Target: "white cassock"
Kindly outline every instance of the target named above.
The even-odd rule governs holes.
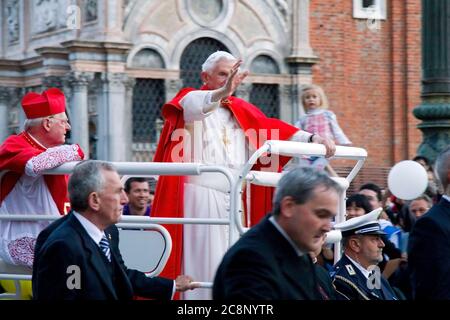
[[[12,214],[17,215],[33,214],[50,215],[60,217],[61,215],[42,175],[34,177],[24,174],[20,178],[12,190],[5,199],[0,207],[0,215],[8,215]],[[39,233],[51,223],[46,221],[26,222],[10,221],[2,220],[0,223],[0,258],[10,264],[25,265],[31,268],[34,260],[34,247],[36,239]]]
[[[0,215],[47,215],[60,217],[61,215],[55,202],[48,188],[44,177],[43,172],[48,169],[54,168],[66,162],[81,160],[78,151],[79,147],[75,145],[63,145],[49,148],[45,151],[31,158],[25,165],[24,172],[11,191],[0,205]],[[31,268],[34,260],[34,248],[37,237],[40,232],[52,222],[50,221],[18,221],[0,220],[0,258],[9,264],[24,265]],[[34,141],[34,143],[40,145],[38,141],[28,134]],[[67,188],[65,183],[60,187]]]
[[[219,102],[211,103],[211,91],[202,90],[189,92],[180,102],[184,111],[185,129],[189,132],[191,139],[184,140],[184,154],[186,162],[195,162],[210,165],[219,165],[224,166],[237,173],[255,150],[250,147],[243,131],[230,111],[226,108],[221,107]],[[183,274],[192,276],[194,281],[213,282],[216,270],[228,248],[229,227],[220,225],[205,225],[185,224],[184,228],[183,249]],[[230,203],[230,186],[228,181],[222,173],[204,173],[199,176],[188,176],[184,188],[184,218],[213,218],[228,219]],[[212,293],[210,289],[196,289],[184,293],[183,299],[212,299]],[[293,140],[306,142],[311,134],[300,131],[294,135]],[[203,110],[211,110],[205,114]]]

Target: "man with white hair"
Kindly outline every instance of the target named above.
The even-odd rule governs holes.
[[[413,228],[409,237],[408,248],[408,265],[411,276],[411,281],[413,292],[413,298],[419,300],[450,300],[450,187],[450,145],[438,155],[435,165],[435,172],[443,188],[444,193],[440,201],[434,205],[430,210],[418,219]]]
[[[334,154],[335,146],[332,141],[303,131],[278,119],[267,118],[257,107],[232,95],[248,73],[238,71],[243,62],[227,52],[217,51],[208,57],[202,67],[201,77],[204,85],[198,90],[191,88],[184,88],[169,102],[163,106],[162,111],[165,123],[154,159],[158,162],[194,162],[212,165],[223,165],[236,174],[252,153],[266,141],[271,139],[321,143],[326,146],[328,156]],[[163,177],[159,179],[151,216],[198,218],[227,218],[230,204],[229,193],[230,186],[223,175],[216,173],[208,173],[200,176],[178,177]],[[223,255],[227,249],[228,227],[215,225],[171,225],[167,226],[174,242],[174,248],[165,271],[168,277],[179,274],[182,264],[186,273],[201,281],[212,281],[217,267]],[[247,218],[253,226],[271,209],[271,192],[261,188],[252,188],[250,208],[250,213]],[[272,156],[269,164],[273,171],[280,171],[289,158]],[[208,291],[197,290],[189,293],[184,298],[204,299],[212,297]]]
[[[40,94],[32,92],[26,94],[21,103],[27,119],[24,126],[24,131],[19,134],[8,137],[0,147],[0,185],[1,189],[0,200],[0,214],[24,215],[29,214],[52,215],[58,216],[66,213],[69,206],[67,191],[67,175],[44,175],[43,172],[48,169],[54,168],[66,162],[80,160],[84,158],[83,152],[78,144],[64,145],[66,134],[71,128],[65,113],[66,104],[64,95],[58,88],[51,88]],[[40,231],[47,226],[48,222],[36,222],[0,221],[0,258],[8,263],[32,267],[33,262],[35,240]]]

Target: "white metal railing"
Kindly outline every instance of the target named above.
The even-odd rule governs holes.
[[[215,172],[222,173],[228,181],[230,186],[230,190],[236,189],[236,178],[228,168],[221,166],[215,166],[196,163],[159,163],[155,162],[151,163],[115,162],[111,162],[115,167],[119,174],[132,176],[161,175],[183,176],[190,175],[198,175],[208,172]],[[231,194],[230,199],[230,213],[228,217],[223,219],[209,218],[171,218],[149,217],[123,216],[119,223],[132,224],[139,223],[143,225],[156,224],[197,224],[220,225],[228,225],[230,230],[230,236],[228,240],[229,247],[236,240],[237,232],[232,232],[236,230],[235,221],[235,215],[231,213],[236,211],[238,201]],[[19,221],[52,221],[58,219],[58,216],[23,214],[25,215],[0,215],[0,220]],[[75,166],[79,162],[68,162],[56,168],[46,171],[45,174],[70,174]],[[6,274],[0,273],[0,279],[23,280],[27,280],[31,279],[31,275],[17,274]],[[212,282],[199,282],[200,287],[211,288]]]
[[[155,163],[113,162],[119,174],[131,176],[162,175],[184,176],[189,175],[199,175],[206,172],[218,172],[224,174],[230,185],[230,213],[227,219],[197,218],[167,218],[151,217],[123,216],[120,222],[131,225],[137,223],[143,226],[151,224],[196,224],[229,225],[229,234],[228,245],[230,246],[248,229],[243,226],[241,218],[242,211],[240,197],[241,199],[243,181],[247,180],[252,183],[262,185],[275,186],[281,176],[281,173],[265,172],[255,172],[250,170],[260,157],[267,153],[289,156],[307,155],[312,156],[324,156],[326,151],[325,146],[317,144],[285,141],[269,140],[250,157],[239,173],[237,177],[226,167],[206,165],[195,163]],[[346,178],[334,178],[342,188],[338,213],[336,219],[337,223],[345,220],[345,193],[350,183],[362,167],[367,156],[367,152],[361,148],[337,146],[334,158],[352,159],[358,161]],[[59,217],[44,215],[0,215],[0,220],[21,221],[52,221]],[[46,171],[46,174],[70,174],[77,162],[69,162],[51,170]],[[30,279],[31,275],[4,275],[1,279]],[[336,242],[335,260],[339,258],[340,252],[340,244]],[[212,288],[212,282],[200,282],[201,287]],[[333,235],[334,240],[337,235]]]
[[[236,184],[236,188],[231,191],[234,193],[234,198],[239,199],[243,191],[239,188],[246,179],[255,184],[260,185],[274,186],[281,177],[282,173],[268,172],[259,172],[251,171],[251,169],[261,156],[269,153],[284,156],[298,157],[302,155],[313,156],[325,156],[326,152],[325,146],[320,144],[289,141],[268,140],[253,154],[243,167],[240,173]],[[338,158],[356,160],[357,162],[346,178],[336,177],[332,178],[340,185],[341,189],[339,196],[339,206],[336,221],[338,223],[345,220],[345,203],[346,191],[354,178],[362,167],[367,157],[367,151],[361,148],[341,146],[336,146],[336,151],[333,158]],[[237,202],[236,220],[236,225],[240,235],[247,231],[239,218],[242,213],[241,202]],[[334,251],[335,261],[339,260],[341,253],[340,242],[336,242]],[[336,240],[338,238],[335,231],[330,239]]]
[[[273,172],[251,171],[247,174],[246,180],[252,184],[261,186],[276,187],[278,183],[281,178],[286,172],[277,173]],[[341,240],[337,233],[341,232],[333,230],[327,233],[326,243],[335,243]],[[332,177],[330,178],[340,185],[341,190],[347,190],[349,186],[349,183],[346,178],[338,177]],[[339,212],[345,212],[345,206],[343,209],[339,206]],[[243,227],[244,231],[247,229]],[[338,203],[341,204],[341,201]]]
[[[183,218],[153,218],[138,216],[122,216],[121,220],[117,223],[117,227],[125,229],[137,229],[135,228],[146,230],[160,224],[198,224],[221,225],[229,225],[229,221],[226,219],[205,219]],[[15,299],[19,299],[21,295],[19,280],[32,280],[31,269],[29,271],[24,271],[25,268],[21,266],[9,265],[8,266],[6,271],[1,264],[5,264],[0,259],[0,280],[15,280],[16,293],[14,294],[5,293],[0,295],[0,299],[10,298]],[[54,221],[60,218],[60,216],[36,215],[22,215],[18,216],[14,215],[0,215],[0,220],[13,221]],[[167,258],[164,262],[160,264],[157,269],[146,276],[154,276],[159,274],[162,270]],[[200,288],[212,288],[212,282],[197,282]],[[172,246],[171,241],[169,246],[171,251]],[[134,267],[127,264],[127,267]]]
[[[174,176],[197,175],[209,172],[218,172],[224,174],[230,184],[230,190],[236,189],[236,178],[229,169],[223,166],[218,166],[206,165],[198,163],[161,163],[157,162],[147,163],[123,162],[112,162],[119,174],[131,176],[150,175],[169,175]],[[231,237],[232,230],[236,229],[234,214],[230,214],[227,219],[193,218],[169,218],[147,217],[148,223],[173,224],[205,224],[230,225],[230,233],[229,246],[236,240]],[[68,162],[54,169],[46,171],[46,174],[70,174],[77,162]],[[239,201],[231,195],[230,200],[230,212],[236,212]],[[139,217],[123,217],[134,219]]]
[[[131,217],[139,219],[128,219],[128,217],[124,217],[115,225],[121,229],[128,230],[132,229],[134,232],[137,228],[142,234],[141,238],[146,235],[148,239],[148,231],[155,231],[159,233],[164,240],[165,249],[159,253],[156,265],[152,268],[149,267],[150,272],[142,270],[149,278],[158,275],[162,270],[169,257],[172,247],[172,243],[170,235],[166,228],[158,224],[150,223],[148,221],[148,217]],[[32,270],[24,266],[19,266],[8,264],[0,260],[0,280],[10,280],[14,281],[15,293],[4,293],[0,294],[0,299],[20,299],[21,295],[21,286],[19,281],[24,280],[32,280],[32,275],[31,274]],[[0,220],[15,221],[54,221],[60,218],[60,216],[30,215],[23,216],[7,215],[0,215]],[[130,255],[123,251],[122,252],[123,257],[126,262],[126,266],[133,269],[141,270],[136,266],[134,261],[127,260],[126,257]],[[120,232],[122,240],[121,245],[125,241],[124,236],[128,235]]]

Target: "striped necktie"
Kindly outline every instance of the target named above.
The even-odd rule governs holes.
[[[111,254],[110,249],[109,242],[106,236],[106,234],[105,233],[99,243],[99,245],[102,251],[108,260],[110,263],[111,261]]]

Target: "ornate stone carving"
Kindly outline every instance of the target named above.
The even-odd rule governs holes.
[[[22,93],[22,89],[9,87],[0,87],[0,103],[5,103],[9,105],[9,106],[13,106],[19,103],[20,98],[21,100]]]
[[[107,84],[113,89],[124,89],[126,84],[129,79],[129,78],[126,74],[122,73],[101,73],[100,80],[101,80],[103,84]]]
[[[10,100],[11,93],[11,89],[6,87],[0,87],[0,103],[4,103]]]
[[[199,22],[208,24],[214,21],[219,17],[223,10],[224,4],[222,0],[189,0],[188,5],[192,14],[199,20]]]
[[[19,16],[20,10],[20,4],[18,0],[7,0],[6,3],[5,7],[6,15],[8,30],[8,44],[11,44],[19,40],[20,36],[20,20],[19,22],[20,14]]]
[[[276,6],[279,11],[283,17],[286,22],[288,17],[289,8],[288,4],[286,0],[274,0]]]
[[[21,90],[16,88],[4,87],[0,87],[0,142],[10,134],[19,132],[20,121],[19,110],[17,106],[19,99]]]
[[[45,88],[55,87],[61,89],[63,89],[65,84],[65,79],[61,77],[55,76],[47,76],[42,79],[42,86],[47,87]]]
[[[131,91],[134,87],[136,83],[136,79],[134,78],[128,77],[128,78],[124,80],[124,84],[127,91]]]
[[[65,80],[76,90],[78,90],[82,88],[87,88],[91,81],[92,82],[94,78],[94,74],[90,72],[71,72]]]
[[[96,0],[86,0],[85,2],[85,6],[84,10],[85,14],[85,21],[88,22],[96,20],[98,16],[98,1]]]
[[[56,30],[65,25],[66,16],[60,12],[65,12],[64,8],[67,1],[49,0],[34,0],[33,4],[34,4],[33,10],[34,16],[33,21],[35,21],[34,34],[43,33],[52,31]]]

